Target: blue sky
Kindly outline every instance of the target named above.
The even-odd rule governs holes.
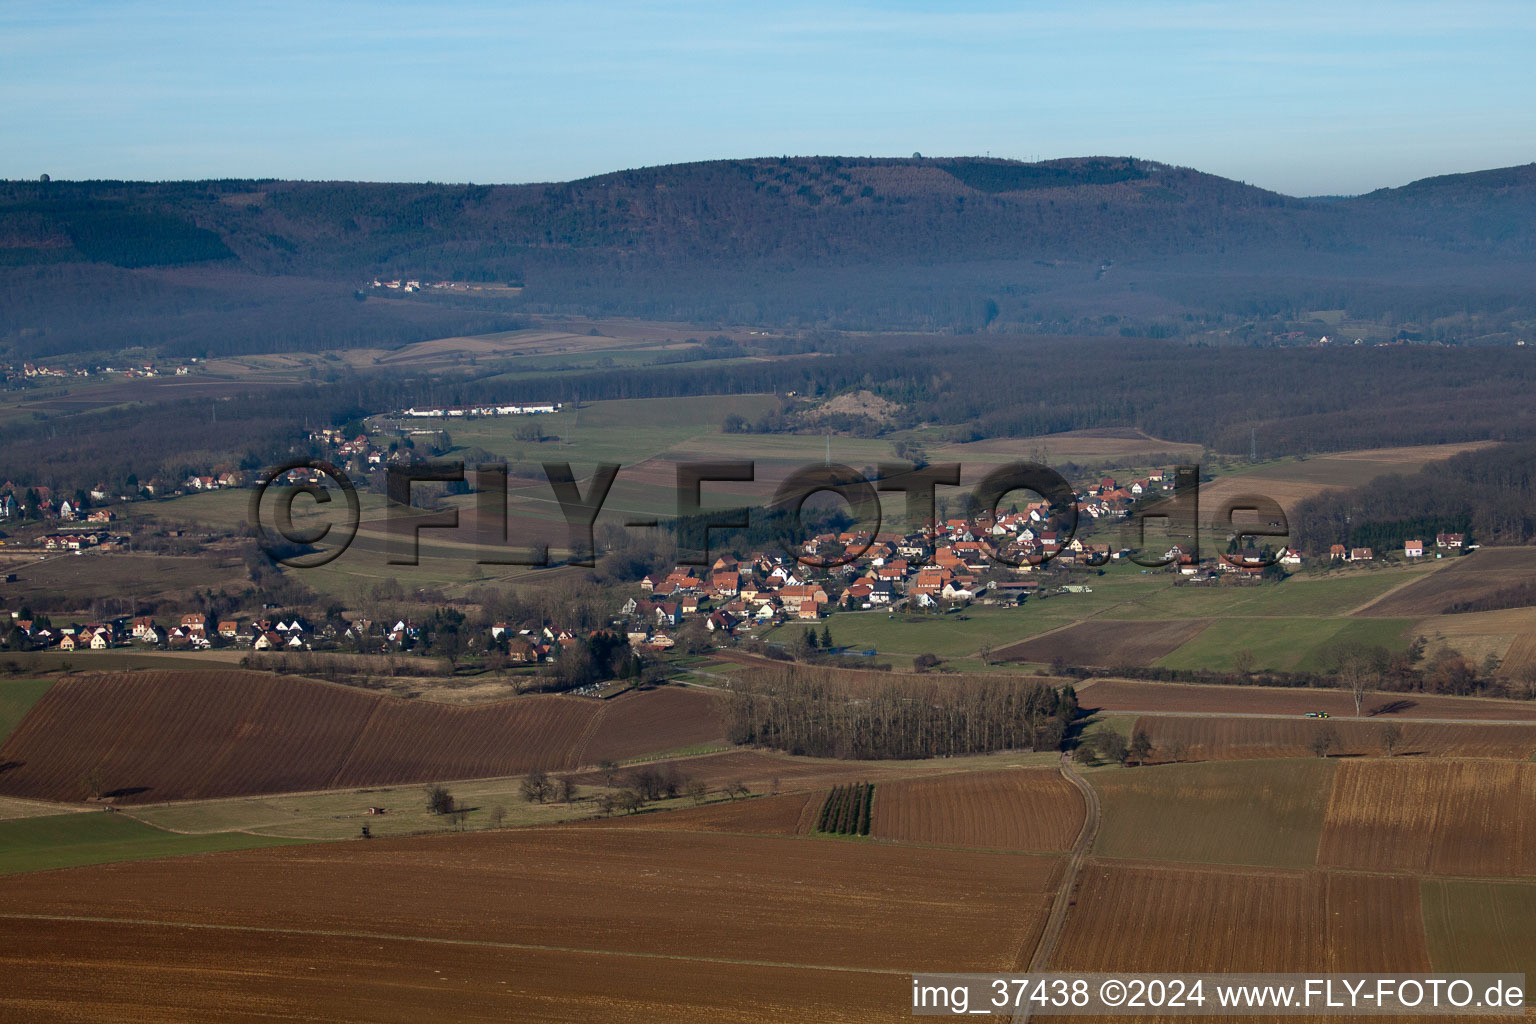
[[[786,154],[925,155],[984,154],[1026,159],[1095,154],[1134,155],[1191,166],[1292,194],[1349,193],[1445,173],[1536,161],[1536,2],[1171,2],[789,4],[712,2],[442,4],[253,2],[242,4],[0,1],[0,177],[196,178],[217,176],[499,182],[561,180],[625,167],[722,157]]]

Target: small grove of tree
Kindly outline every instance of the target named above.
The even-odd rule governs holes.
[[[1100,757],[1107,762],[1115,764],[1123,764],[1129,754],[1130,748],[1124,736],[1111,728],[1104,728],[1096,734],[1095,746]]]
[[[1308,748],[1319,757],[1325,758],[1339,746],[1339,735],[1332,725],[1324,724],[1313,734],[1308,743]]]
[[[427,807],[430,812],[437,815],[450,814],[455,810],[455,801],[450,791],[441,784],[433,784],[427,788]]]
[[[766,746],[802,755],[865,759],[947,756],[1007,749],[1056,750],[1077,713],[1076,691],[1038,680],[985,676],[950,676],[906,675],[800,666],[796,668],[764,668],[741,676],[729,698],[728,735],[734,742]]]
[[[1172,740],[1164,744],[1162,749],[1165,759],[1170,762],[1183,762],[1187,756],[1188,750],[1187,744],[1181,740]]]
[[[491,809],[490,814],[491,827],[498,828],[502,826],[507,814],[506,808],[501,805],[496,805]]]

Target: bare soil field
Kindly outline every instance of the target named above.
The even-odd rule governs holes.
[[[1002,660],[1047,664],[1059,657],[1069,664],[1107,667],[1124,666],[1148,667],[1195,637],[1212,623],[1214,619],[1184,619],[1180,620],[1101,621],[1084,622],[1038,637],[1029,639],[995,652],[994,657]]]
[[[130,673],[63,678],[37,703],[0,750],[0,795],[66,801],[85,799],[87,775],[96,775],[105,794],[122,804],[513,775],[537,768],[569,768],[643,748],[652,736],[657,752],[717,739],[720,732],[714,699],[703,692],[661,690],[634,694],[610,701],[538,695],[470,708],[400,700],[312,680],[240,671]],[[667,714],[653,714],[648,703],[660,698]]]
[[[1189,868],[1129,863],[1090,862],[1082,873],[1080,893],[1051,967],[1064,970],[1109,971],[1301,972],[1306,971],[1404,972],[1429,970],[1416,879],[1249,869]]]
[[[1063,853],[1070,850],[1082,826],[1085,809],[1081,792],[1054,769],[1028,769],[1008,771],[960,774],[885,783],[876,786],[870,835],[879,838],[958,847]]]
[[[438,944],[381,936],[272,933],[105,922],[5,920],[2,930],[14,940],[0,950],[0,971],[9,981],[0,996],[0,1016],[16,1024],[53,1024],[65,1020],[95,1024],[202,1024],[214,1020],[236,1024],[325,1021],[329,1024],[412,1024],[448,1018],[463,1024],[565,1024],[573,1020],[699,1024],[772,1024],[795,1019],[853,1023],[909,1021],[910,981],[901,974],[840,971],[463,943]]]
[[[1188,684],[1106,679],[1085,683],[1077,689],[1083,708],[1112,712],[1232,713],[1301,715],[1313,710],[1327,711],[1337,719],[1354,716],[1352,695],[1342,690]],[[1536,702],[1407,693],[1374,693],[1366,696],[1364,714],[1377,718],[1387,716],[1474,721],[1536,721]]]
[[[1373,617],[1424,617],[1440,615],[1452,604],[1476,599],[1501,589],[1536,577],[1536,547],[1504,547],[1480,549],[1386,597],[1361,613]],[[1433,544],[1434,537],[1424,538],[1426,544]]]
[[[725,743],[726,725],[725,714],[719,696],[707,690],[677,686],[666,686],[650,691],[630,691],[603,702],[605,707],[583,750],[577,752],[579,764],[594,764],[604,760],[624,761],[644,755],[712,741]]]
[[[825,1000],[824,1011],[787,1019],[892,1019],[909,1014],[910,971],[1007,970],[1037,939],[1062,864],[1059,858],[777,837],[559,827],[284,848],[259,857],[241,853],[60,871],[0,880],[1,919],[8,935],[32,934],[42,945],[6,942],[5,958],[57,956],[60,949],[95,951],[69,970],[18,971],[0,998],[41,1020],[39,1005],[76,1004],[99,1019],[126,1019],[109,974],[138,961],[162,983],[183,966],[177,935],[232,955],[250,946],[259,962],[275,948],[309,954],[304,970],[262,975],[258,1009],[289,1018],[326,1019],[316,1001],[332,1005],[354,985],[367,1000],[402,982],[389,972],[398,943],[422,966],[404,975],[428,984],[427,993],[401,992],[407,1002],[431,995],[433,1007],[417,1019],[466,1019],[455,1006],[496,1008],[508,1019],[571,1019],[571,1004],[597,999],[604,1019],[667,1020],[669,1004],[709,1020],[775,1020],[813,1000]],[[179,973],[175,999],[189,1001],[186,1018],[229,1003],[225,984],[192,985]],[[643,960],[646,980],[617,969],[633,989],[599,977],[615,963]],[[741,988],[727,981],[739,965],[750,969]],[[93,919],[66,922],[29,920],[27,914]],[[850,1001],[871,998],[873,1011]]]
[[[1507,877],[1536,877],[1536,764],[1487,761],[1364,761],[1340,763],[1325,818],[1318,859],[1319,866],[1368,870]]]
[[[1327,722],[1308,719],[1221,719],[1143,715],[1134,727],[1147,732],[1154,745],[1150,762],[1164,762],[1173,744],[1183,744],[1186,760],[1201,761],[1316,756],[1310,745],[1323,728],[1331,726],[1339,741],[1329,756],[1384,756],[1384,734],[1390,720],[1333,719]],[[1536,726],[1481,724],[1454,725],[1411,722],[1400,724],[1401,735],[1393,750],[1399,756],[1472,757],[1529,760],[1536,751]]]

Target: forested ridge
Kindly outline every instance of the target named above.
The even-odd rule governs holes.
[[[1528,283],[1536,266],[1536,176],[1531,166],[1432,179],[1351,199],[1312,203],[1192,170],[1129,158],[1090,158],[1027,164],[1001,160],[785,157],[640,168],[565,183],[495,186],[239,180],[188,182],[0,182],[0,346],[24,357],[142,343],[194,354],[384,345],[480,329],[518,313],[569,312],[803,327],[1170,335],[1213,322],[1240,329],[1244,317],[1285,317],[1319,307],[1414,323],[1476,315],[1475,333],[1504,333],[1536,317]],[[355,301],[356,289],[377,277],[518,285],[521,292],[417,296],[408,301]]]

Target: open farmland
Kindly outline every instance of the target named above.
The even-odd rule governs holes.
[[[1331,652],[1346,646],[1381,647],[1396,653],[1407,649],[1410,619],[1375,619],[1280,617],[1257,618],[1221,618],[1155,662],[1160,667],[1189,670],[1231,670],[1237,668],[1239,655],[1247,653],[1256,669],[1284,671],[1324,671],[1328,666]]]
[[[1417,618],[1440,615],[1451,605],[1483,598],[1501,589],[1532,579],[1536,574],[1536,548],[1493,547],[1484,548],[1446,563],[1436,571],[1389,595],[1361,611],[1362,615]],[[1425,537],[1426,544],[1433,544],[1434,537]]]
[[[1070,665],[1111,667],[1118,666],[1150,666],[1202,632],[1213,621],[1209,619],[1166,620],[1149,620],[1128,622],[1099,620],[1081,623],[1034,638],[996,652],[994,656],[1002,660],[1048,664],[1059,657]]]
[[[1536,764],[1489,761],[1365,761],[1341,762],[1327,809],[1317,862],[1323,867],[1507,877],[1536,877]]]
[[[1532,637],[1536,637],[1536,608],[1528,607],[1459,614],[1430,616],[1417,622],[1415,629],[1426,639],[1425,656],[1432,658],[1442,650],[1449,650],[1462,656],[1474,664],[1481,664],[1490,657],[1500,662],[1500,674],[1508,676],[1530,662]]]
[[[1046,852],[1069,851],[1082,826],[1085,809],[1081,792],[1053,769],[1033,769],[959,774],[884,783],[876,787],[871,833],[874,838],[958,847]]]
[[[1338,744],[1330,752],[1331,756],[1366,756],[1386,754],[1385,735],[1391,720],[1334,719],[1327,722],[1301,718],[1241,719],[1161,716],[1141,716],[1134,727],[1147,733],[1154,745],[1151,761],[1165,760],[1170,746],[1183,745],[1185,760],[1202,761],[1316,756],[1310,745],[1321,731],[1331,727]],[[1463,725],[1410,722],[1399,725],[1400,735],[1394,747],[1394,754],[1529,760],[1536,751],[1536,725],[1467,724]]]
[[[188,983],[209,963],[196,956],[185,966],[169,924],[194,937],[196,948],[269,952],[268,940],[308,955],[303,971],[263,976],[259,1009],[280,1016],[356,1020],[358,1011],[322,1012],[353,988],[366,1006],[393,990],[401,1005],[380,1019],[475,1018],[456,1012],[460,997],[472,1008],[489,1005],[505,1020],[570,1019],[573,1005],[628,1019],[772,1021],[816,1001],[818,1019],[893,1020],[908,1016],[910,970],[1007,970],[1036,942],[1060,868],[1060,858],[792,838],[570,827],[337,844],[55,872],[0,883],[5,932],[37,941],[5,943],[8,984],[0,999],[11,1019],[45,1019],[54,1002],[71,1002],[119,1020],[164,1019],[163,1007],[134,1002],[138,979],[120,1001],[110,978],[132,960],[151,978],[188,966],[177,987],[185,1019],[207,1019],[212,1008],[228,1006],[226,985]],[[12,969],[65,949],[84,955],[68,972]],[[400,987],[392,966],[401,946],[414,957],[423,991]],[[634,984],[606,989],[610,969]],[[72,919],[40,922],[25,915]],[[645,972],[627,973],[638,959]]]
[[[537,768],[569,768],[640,749],[644,735],[652,735],[659,751],[718,739],[720,730],[713,696],[703,693],[660,697],[672,714],[660,734],[646,703],[665,691],[631,693],[607,702],[581,698],[537,696],[466,708],[400,700],[298,678],[232,671],[185,673],[163,672],[70,678],[57,682],[0,749],[0,795],[70,801],[86,797],[83,780],[94,773],[103,792],[122,804],[518,774]],[[637,728],[624,724],[631,713]]]
[[[1528,985],[1536,975],[1536,885],[1503,881],[1451,879],[1425,879],[1421,888],[1424,918],[1432,964],[1439,971],[1492,971],[1526,973]]]
[[[1354,716],[1352,695],[1342,690],[1189,684],[1103,679],[1080,685],[1079,699],[1085,709],[1112,712],[1161,712],[1227,714],[1301,715],[1318,709],[1339,718]],[[1393,716],[1402,719],[1439,719],[1459,721],[1501,721],[1536,722],[1536,702],[1420,694],[1422,693],[1368,693],[1363,710],[1371,717]]]
[[[831,624],[835,643],[855,650],[874,649],[882,655],[914,656],[930,652],[944,658],[967,656],[986,646],[995,646],[1069,623],[1076,595],[1026,610],[972,606],[962,614],[940,615],[893,614],[886,611],[840,612]],[[774,642],[788,642],[804,630],[804,623],[792,622],[763,633],[764,638]]]
[[[1198,461],[1202,450],[1199,445],[1158,439],[1133,428],[1090,428],[1022,438],[990,438],[977,441],[945,445],[935,449],[935,461],[999,463],[1022,459],[1043,459],[1048,463],[1074,462],[1079,464],[1118,463],[1154,464],[1159,462]]]
[[[127,596],[139,601],[158,600],[175,601],[189,599],[193,593],[209,587],[242,590],[248,585],[248,575],[241,557],[231,550],[211,549],[203,555],[191,556],[94,551],[78,554],[59,554],[9,564],[0,569],[0,574],[13,571],[19,579],[6,587],[6,596],[17,605],[46,601],[48,608],[66,607],[82,611],[90,609],[92,602],[108,594]]]
[[[186,835],[165,831],[120,814],[98,813],[55,814],[0,821],[0,875],[4,875],[95,864],[284,845],[294,840],[241,833]]]
[[[1103,818],[1094,848],[1094,856],[1132,860],[1157,860],[1301,868],[1314,866],[1329,792],[1337,762],[1316,759],[1255,761],[1229,764],[1183,764],[1091,773],[1090,781],[1100,796]]]
[[[0,744],[8,736],[31,708],[47,691],[53,684],[53,679],[9,679],[0,681]]]
[[[1178,867],[1093,861],[1084,869],[1078,898],[1051,968],[1083,971],[1300,972],[1305,971],[1404,972],[1429,970],[1415,879],[1301,872]]]
[[[1303,500],[1331,488],[1357,487],[1387,474],[1414,474],[1431,462],[1443,460],[1464,452],[1488,446],[1488,442],[1461,443],[1372,449],[1316,455],[1303,459],[1284,459],[1225,474],[1200,486],[1200,504],[1207,515],[1212,515],[1226,502],[1244,494],[1258,494],[1274,499],[1289,513]]]
[[[53,1024],[66,1019],[116,1024],[301,1021],[334,1024],[420,1024],[450,1015],[459,1024],[563,1024],[572,1020],[663,1021],[685,1024],[765,1024],[787,1020],[823,1020],[852,1023],[908,1020],[909,983],[904,975],[631,955],[394,938],[386,935],[327,935],[105,922],[4,920],[4,933],[14,940],[0,951],[0,973],[17,981],[0,994],[0,1013],[16,1024]]]

